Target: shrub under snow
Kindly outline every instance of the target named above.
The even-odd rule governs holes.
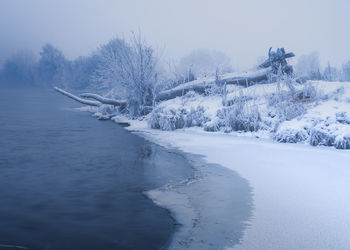
[[[339,135],[338,135],[335,140],[334,146],[336,147],[334,148],[341,149],[350,149],[350,135],[345,136]]]
[[[203,124],[209,120],[205,115],[204,109],[201,105],[196,108],[191,107],[191,109],[187,110],[183,108],[179,109],[167,109],[163,107],[159,107],[153,110],[150,116],[148,121],[151,128],[165,130],[173,130],[186,127],[200,126],[205,125]]]
[[[289,121],[306,113],[307,109],[306,105],[310,103],[318,100],[320,95],[315,87],[308,83],[306,83],[296,90],[294,89],[286,91],[277,91],[274,93],[272,93],[268,99],[268,103],[270,108],[274,109],[280,121]]]
[[[331,132],[331,131],[323,129],[318,129],[316,128],[311,130],[309,142],[310,142],[310,145],[315,146],[321,145],[326,146],[333,146],[335,141],[335,137]]]
[[[224,124],[226,128],[232,129],[234,131],[242,131],[246,132],[251,131],[249,132],[257,131],[260,127],[261,117],[258,109],[256,106],[250,107],[243,103],[235,105],[228,107],[224,107],[223,109],[219,110],[217,116],[222,120],[222,124]]]
[[[289,128],[289,129],[282,130],[277,132],[274,136],[273,138],[277,141],[283,143],[295,143],[304,141],[308,138],[308,134],[306,130],[301,130]]]

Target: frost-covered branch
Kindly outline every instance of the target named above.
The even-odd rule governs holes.
[[[99,95],[92,93],[85,93],[78,95],[83,98],[91,98],[96,100],[102,103],[103,104],[113,105],[116,106],[125,107],[127,102],[124,100],[117,100],[103,97]]]
[[[102,103],[100,102],[89,100],[84,99],[77,96],[61,89],[57,87],[54,87],[55,90],[64,95],[76,101],[86,105],[92,106],[96,106],[98,107],[102,105]]]

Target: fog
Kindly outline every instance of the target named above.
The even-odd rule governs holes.
[[[127,37],[132,30],[140,30],[150,43],[163,50],[163,58],[171,58],[178,59],[192,50],[198,48],[206,48],[222,51],[232,58],[233,67],[241,70],[255,65],[259,57],[266,56],[269,47],[285,47],[287,51],[293,51],[297,56],[314,51],[319,51],[322,67],[329,61],[335,65],[339,65],[350,59],[350,35],[348,31],[350,20],[347,12],[350,8],[350,2],[345,0],[330,1],[326,0],[319,1],[315,0],[307,1],[301,0],[287,1],[269,0],[265,1],[253,0],[219,0],[215,1],[201,0],[188,1],[184,0],[170,1],[159,0],[139,1],[78,0],[74,1],[64,0],[33,0],[29,1],[21,0],[1,0],[0,5],[0,65],[10,55],[20,49],[31,49],[37,54],[44,43],[48,42],[61,49],[68,58],[72,59],[82,55],[88,55],[103,43],[118,35]]]

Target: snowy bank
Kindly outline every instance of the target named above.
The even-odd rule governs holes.
[[[322,145],[327,146],[333,146],[338,149],[350,149],[350,83],[345,82],[330,82],[316,81],[298,84],[289,78],[278,83],[266,84],[258,84],[247,88],[243,88],[234,86],[226,87],[223,92],[221,88],[211,90],[212,92],[205,95],[199,95],[191,91],[183,96],[159,103],[147,118],[150,127],[163,130],[172,130],[198,126],[207,131],[236,132],[240,134],[269,137],[279,142],[288,143],[304,142],[314,146]]]
[[[183,130],[171,131],[150,130],[144,122],[132,122],[129,130],[142,132],[143,136],[164,146],[172,146],[189,153],[204,155],[207,162],[218,164],[236,172],[248,181],[253,190],[253,202],[254,212],[252,217],[246,222],[249,224],[240,243],[234,245],[233,249],[347,249],[350,245],[350,217],[349,213],[350,201],[348,197],[350,170],[349,166],[350,156],[348,152],[324,147],[313,147],[297,144],[281,144],[264,139],[258,140],[254,138],[242,137],[233,134],[211,133],[192,128]],[[235,221],[236,212],[232,211],[230,215],[225,214],[224,220]],[[176,200],[169,209],[177,209]],[[205,224],[204,230],[211,231],[211,227]],[[232,234],[232,240],[236,236]],[[226,247],[232,247],[229,243]]]

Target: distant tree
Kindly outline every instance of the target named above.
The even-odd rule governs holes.
[[[327,81],[336,81],[340,80],[340,74],[338,69],[330,65],[330,62],[328,62],[327,66],[324,70],[323,75],[323,79]]]
[[[59,85],[67,87],[71,70],[70,66],[70,62],[66,59],[61,51],[50,44],[47,44],[42,47],[40,54],[40,59],[38,64],[37,73],[37,79],[41,85],[50,86],[55,85]]]
[[[346,62],[346,63],[342,65],[343,77],[342,77],[344,81],[350,81],[350,61]]]
[[[9,57],[5,62],[3,66],[1,74],[2,82],[3,84],[12,85],[19,85],[23,86],[24,85],[29,86],[34,84],[36,62],[37,64],[36,58],[32,51],[27,50],[23,50],[16,53]]]
[[[320,65],[319,56],[317,52],[312,52],[312,53],[305,55],[300,56],[298,61],[296,65],[295,66],[295,71],[296,75],[303,77],[307,78],[305,79],[320,80],[322,77],[320,71]]]
[[[157,74],[157,67],[158,59],[152,47],[148,45],[142,38],[140,33],[137,35],[133,33],[130,42],[125,41],[124,39],[118,38],[113,39],[106,44],[100,47],[96,55],[98,58],[98,65],[94,75],[94,79],[102,87],[106,89],[112,89],[114,93],[117,93],[119,97],[126,98],[128,103],[128,107],[130,114],[136,116],[140,114],[145,106],[151,106],[154,99],[154,90],[158,79]]]
[[[186,75],[192,74],[194,76],[191,78],[200,77],[211,76],[215,76],[218,69],[220,74],[232,72],[231,59],[222,52],[205,49],[198,49],[194,50],[187,55],[181,58],[179,63],[178,68],[184,78],[190,78]]]

